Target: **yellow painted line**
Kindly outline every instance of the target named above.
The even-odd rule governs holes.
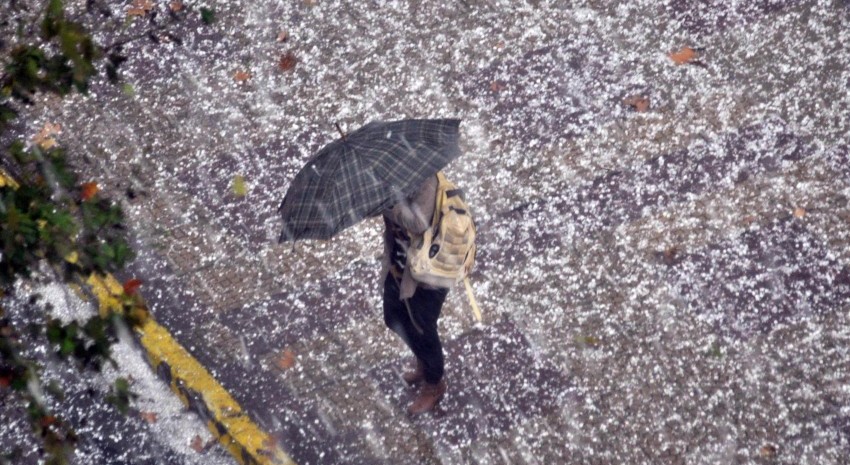
[[[185,405],[207,420],[207,426],[220,443],[243,465],[296,465],[289,456],[278,447],[274,439],[255,424],[237,402],[212,376],[209,371],[176,341],[167,330],[158,324],[149,315],[141,301],[131,303],[131,311],[137,311],[139,315],[144,315],[143,322],[135,329],[152,367],[169,385]],[[101,276],[93,275],[86,281],[97,298],[101,314],[125,311],[126,298],[121,284],[111,275]]]
[[[212,376],[198,361],[175,340],[167,330],[154,321],[141,298],[129,298],[125,295],[123,285],[110,274],[103,276],[92,274],[86,281],[97,301],[99,313],[104,316],[114,312],[121,313],[128,311],[133,319],[140,322],[135,331],[151,365],[160,377],[164,377],[166,381],[186,406],[206,420],[208,428],[224,447],[243,465],[296,465],[289,456],[279,448],[275,440],[255,424],[237,402]],[[19,188],[19,183],[0,167],[0,187]]]

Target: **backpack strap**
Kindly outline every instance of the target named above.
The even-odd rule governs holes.
[[[441,170],[436,173],[437,181],[437,189],[435,203],[435,207],[431,225],[433,227],[439,223],[442,211],[442,207],[444,200],[446,197],[446,193],[449,187],[453,187]]]

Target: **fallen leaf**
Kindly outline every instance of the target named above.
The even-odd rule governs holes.
[[[232,190],[233,194],[237,197],[243,197],[247,195],[247,185],[244,176],[240,175],[237,175],[233,177]]]
[[[42,417],[39,422],[42,427],[45,428],[56,423],[57,421],[56,417],[51,415],[47,415],[43,417]]]
[[[154,9],[155,5],[151,0],[134,0],[127,12],[127,16],[144,16]]]
[[[124,293],[127,295],[134,295],[142,284],[143,283],[140,279],[133,278],[125,282],[123,286]]]
[[[490,85],[490,90],[493,92],[499,92],[505,89],[506,88],[506,84],[499,81],[492,81]]]
[[[759,451],[760,456],[764,458],[771,458],[776,456],[777,451],[775,446],[771,444],[766,444],[761,447]]]
[[[5,388],[10,386],[12,382],[12,380],[11,376],[0,376],[0,387],[1,387]]]
[[[61,125],[47,122],[44,126],[32,139],[39,147],[46,150],[56,146],[56,141],[53,136],[61,133]]]
[[[77,263],[79,258],[79,253],[78,255],[77,251],[72,251],[64,257],[65,261],[72,264],[76,264]]]
[[[267,436],[262,442],[262,447],[269,449],[273,449],[277,447],[277,443],[275,439],[271,436]]]
[[[679,65],[690,63],[697,59],[699,57],[699,53],[693,48],[686,46],[679,50],[669,54],[670,59],[676,64]]]
[[[182,2],[178,0],[175,0],[170,2],[169,7],[173,12],[178,12],[183,10],[184,6]]]
[[[285,71],[289,71],[293,70],[297,63],[297,59],[293,52],[290,51],[282,56],[279,62],[279,66],[281,70]]]
[[[99,190],[98,186],[96,182],[89,182],[81,185],[81,199],[84,201],[88,201],[96,195]]]
[[[649,109],[650,103],[649,98],[637,95],[636,95],[625,98],[623,103],[638,112],[645,112]]]
[[[286,42],[289,38],[289,32],[284,30],[279,33],[277,37],[277,41],[280,42]]]
[[[200,453],[204,451],[204,443],[202,438],[198,435],[196,435],[192,440],[190,444],[190,446],[195,452]]]
[[[796,218],[802,218],[807,214],[806,210],[800,207],[796,207],[792,215]]]
[[[249,73],[244,71],[239,70],[241,71],[236,71],[234,74],[234,80],[237,82],[243,82],[248,80],[253,76]]]
[[[318,0],[304,0],[304,4],[309,7],[313,7],[318,5]]]
[[[593,347],[597,346],[601,342],[598,338],[594,336],[578,336],[575,338],[577,343],[588,346]]]
[[[283,350],[280,355],[276,358],[275,363],[277,367],[283,370],[289,369],[295,366],[296,362],[295,352],[288,348]]]
[[[156,423],[157,421],[157,414],[153,412],[140,412],[140,417],[145,421],[151,424]]]

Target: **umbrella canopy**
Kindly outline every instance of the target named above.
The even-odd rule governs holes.
[[[352,133],[330,143],[313,156],[297,174],[291,184],[279,209],[283,222],[283,228],[279,241],[283,242],[304,239],[328,239],[365,218],[375,216],[401,199],[413,194],[429,176],[434,175],[460,154],[458,143],[460,119],[438,119],[434,120],[405,120],[389,122],[372,122]]]

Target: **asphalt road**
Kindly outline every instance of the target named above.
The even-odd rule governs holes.
[[[300,465],[334,463],[845,464],[850,453],[850,373],[848,369],[850,137],[850,51],[850,9],[845,1],[699,1],[359,2],[318,1],[219,2],[213,26],[190,22],[181,29],[182,45],[140,43],[130,51],[123,77],[133,90],[97,85],[92,95],[35,107],[24,133],[50,121],[64,126],[60,142],[88,156],[76,162],[111,194],[124,197],[141,255],[129,273],[142,278],[154,313]],[[310,154],[335,137],[334,121],[350,129],[372,120],[407,117],[461,117],[464,155],[446,171],[464,189],[479,221],[480,253],[473,281],[486,324],[475,326],[461,289],[452,291],[442,319],[450,391],[436,414],[412,420],[403,413],[413,395],[397,376],[410,359],[382,325],[379,286],[380,223],[367,222],[326,243],[278,247],[276,208],[290,180]],[[683,65],[672,58],[687,46],[699,55]],[[238,197],[232,188],[236,175],[247,180],[248,194]],[[286,71],[279,62],[290,51],[297,61]],[[279,361],[285,350],[295,355],[295,366]],[[640,110],[633,97],[647,98],[648,107]]]

